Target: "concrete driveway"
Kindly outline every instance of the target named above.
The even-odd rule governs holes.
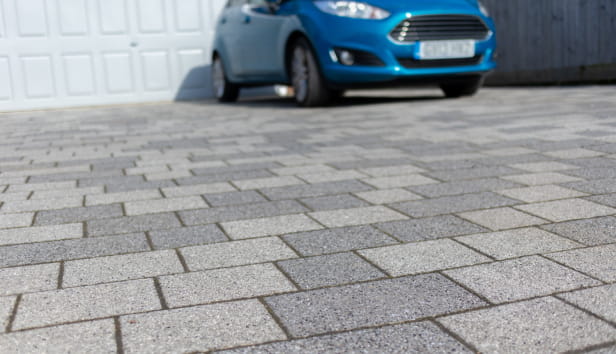
[[[230,349],[236,352],[537,352],[592,351],[596,353],[616,353],[616,86],[595,87],[487,89],[471,99],[443,100],[436,91],[372,92],[370,97],[345,98],[339,106],[326,109],[298,109],[286,100],[250,100],[227,106],[210,103],[185,103],[0,114],[0,352],[104,352],[135,353],[212,351]]]

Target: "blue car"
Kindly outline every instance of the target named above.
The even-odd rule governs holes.
[[[301,106],[323,106],[348,89],[399,85],[426,84],[439,85],[447,97],[457,97],[475,94],[482,85],[485,75],[495,68],[494,60],[496,44],[494,23],[479,0],[374,0],[352,1],[320,0],[229,0],[218,19],[212,54],[212,86],[218,101],[229,102],[237,100],[241,88],[273,84],[292,85],[297,103]]]

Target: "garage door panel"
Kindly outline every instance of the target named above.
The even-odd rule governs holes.
[[[95,93],[95,88],[94,71],[92,55],[84,53],[85,54],[75,54],[63,55],[63,64],[64,68],[67,94],[70,96],[78,96],[91,95]]]
[[[169,64],[169,57],[167,51],[150,51],[141,53],[141,66],[143,70],[143,86],[146,91],[159,91],[168,90],[171,88]]]
[[[11,76],[10,63],[8,57],[0,57],[0,77],[3,78],[0,82],[0,100],[6,101],[12,98]]]
[[[205,67],[203,67],[206,57],[204,50],[200,48],[196,48],[194,49],[186,49],[178,51],[178,60],[180,68],[180,77],[184,78],[180,88],[183,90],[192,90],[205,89],[206,87]]]
[[[25,37],[29,37],[48,36],[48,15],[45,0],[17,0],[15,6],[16,14],[15,14],[18,24],[19,35]]]
[[[129,29],[128,25],[127,10],[127,4],[125,0],[98,0],[98,19],[100,26],[100,30],[102,34],[115,35],[124,34],[128,34]]]
[[[25,84],[25,95],[27,99],[48,98],[56,95],[55,88],[55,82],[53,73],[52,56],[24,56],[19,59],[21,59],[22,70],[23,74],[22,79]]]
[[[180,32],[198,32],[202,31],[201,2],[200,0],[174,0],[173,8],[174,12],[174,17],[175,31]]]
[[[131,54],[127,52],[125,53],[109,53],[103,54],[103,59],[105,70],[106,88],[107,92],[113,94],[133,92],[135,85],[134,75],[131,62]]]
[[[6,39],[7,35],[6,34],[6,28],[4,16],[5,12],[4,11],[4,5],[2,0],[0,0],[0,40],[5,39]]]
[[[56,0],[56,6],[58,9],[58,22],[60,25],[60,31],[63,36],[80,36],[87,35],[89,31],[88,14],[86,0]]]
[[[161,33],[166,31],[164,4],[163,0],[136,0],[138,19],[140,33]]]

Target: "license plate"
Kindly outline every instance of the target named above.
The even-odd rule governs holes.
[[[419,49],[418,58],[427,60],[434,59],[468,58],[475,57],[475,40],[446,40],[444,41],[427,41],[419,42]]]

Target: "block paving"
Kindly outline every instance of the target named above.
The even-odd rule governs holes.
[[[0,114],[0,353],[63,352],[120,353],[188,353],[199,352],[262,353],[351,352],[510,353],[533,352],[616,353],[616,90],[612,85],[565,88],[487,88],[471,99],[443,99],[437,90],[352,92],[330,108],[297,109],[290,100],[250,98],[230,106],[206,102],[169,103]]]

